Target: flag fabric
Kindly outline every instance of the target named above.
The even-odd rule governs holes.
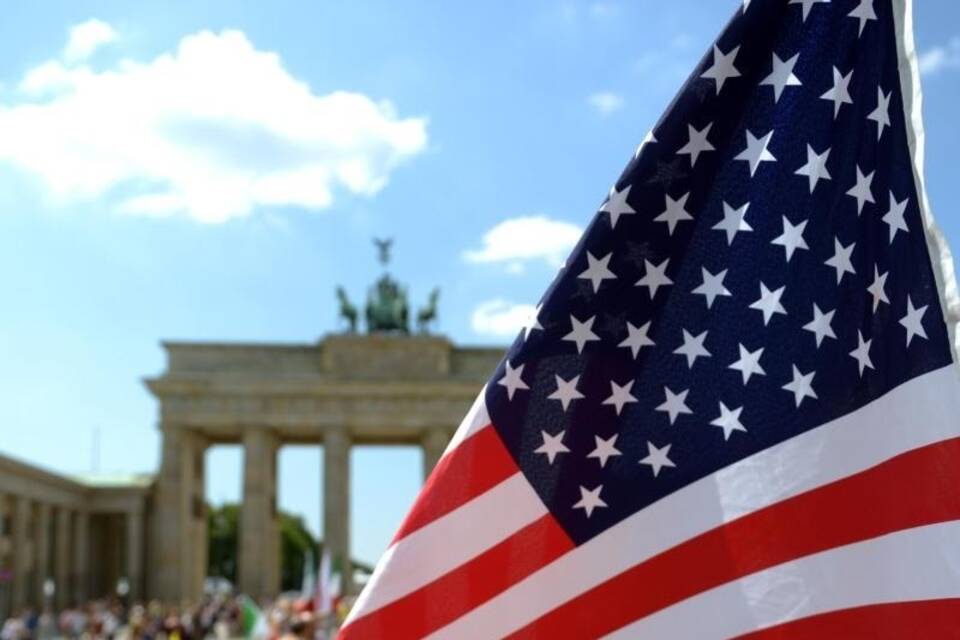
[[[956,632],[960,611],[960,387],[953,352],[958,307],[950,254],[931,217],[922,179],[923,132],[910,0],[745,0],[625,170],[467,417],[363,591],[342,632],[345,638],[589,638],[687,638],[940,637]]]
[[[321,557],[319,576],[315,598],[315,611],[321,615],[327,615],[335,612],[340,595],[340,581],[339,574],[333,574],[332,559],[328,549],[324,547]]]
[[[264,613],[251,598],[245,595],[241,595],[239,601],[241,612],[241,618],[243,637],[252,640],[259,640],[267,638],[269,630],[268,622]]]

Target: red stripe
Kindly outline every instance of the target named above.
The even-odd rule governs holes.
[[[341,632],[340,639],[389,637],[401,639],[422,637],[448,624],[572,549],[574,544],[550,514],[528,525],[507,539],[449,573],[416,591],[353,622]]]
[[[636,566],[558,607],[513,635],[522,638],[588,637],[600,636],[706,590],[753,573],[810,554],[916,526],[960,519],[960,437],[934,444],[899,455],[871,469],[818,488],[753,513],[691,539]]]
[[[742,636],[740,640],[821,640],[825,638],[862,639],[936,638],[941,639],[960,639],[960,599],[940,599],[934,600],[880,604],[830,612],[802,619]]]
[[[438,518],[452,511],[487,491],[519,471],[517,466],[492,425],[488,425],[465,439],[454,449],[441,459],[429,477],[412,508],[394,538],[394,543]]]

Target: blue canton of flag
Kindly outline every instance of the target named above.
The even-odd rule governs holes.
[[[580,543],[684,486],[752,454],[861,407],[913,377],[950,363],[951,352],[928,249],[908,144],[891,3],[879,1],[873,11],[850,11],[843,3],[756,1],[732,20],[630,162],[497,373],[485,396],[491,419],[530,482],[569,535]]]

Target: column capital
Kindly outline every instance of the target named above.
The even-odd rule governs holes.
[[[445,447],[453,435],[449,427],[439,426],[430,427],[424,430],[421,434],[421,443],[425,445],[428,444],[441,444]]]
[[[353,441],[353,436],[350,429],[345,426],[333,426],[324,430],[323,439],[324,444],[329,443],[336,445],[345,444],[349,445]]]

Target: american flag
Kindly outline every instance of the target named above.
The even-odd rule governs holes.
[[[611,190],[581,240],[475,404],[393,541],[345,625],[344,638],[438,638],[676,638],[941,637],[956,633],[960,616],[960,390],[952,349],[958,307],[950,255],[930,216],[922,180],[923,132],[910,0],[745,0]]]

